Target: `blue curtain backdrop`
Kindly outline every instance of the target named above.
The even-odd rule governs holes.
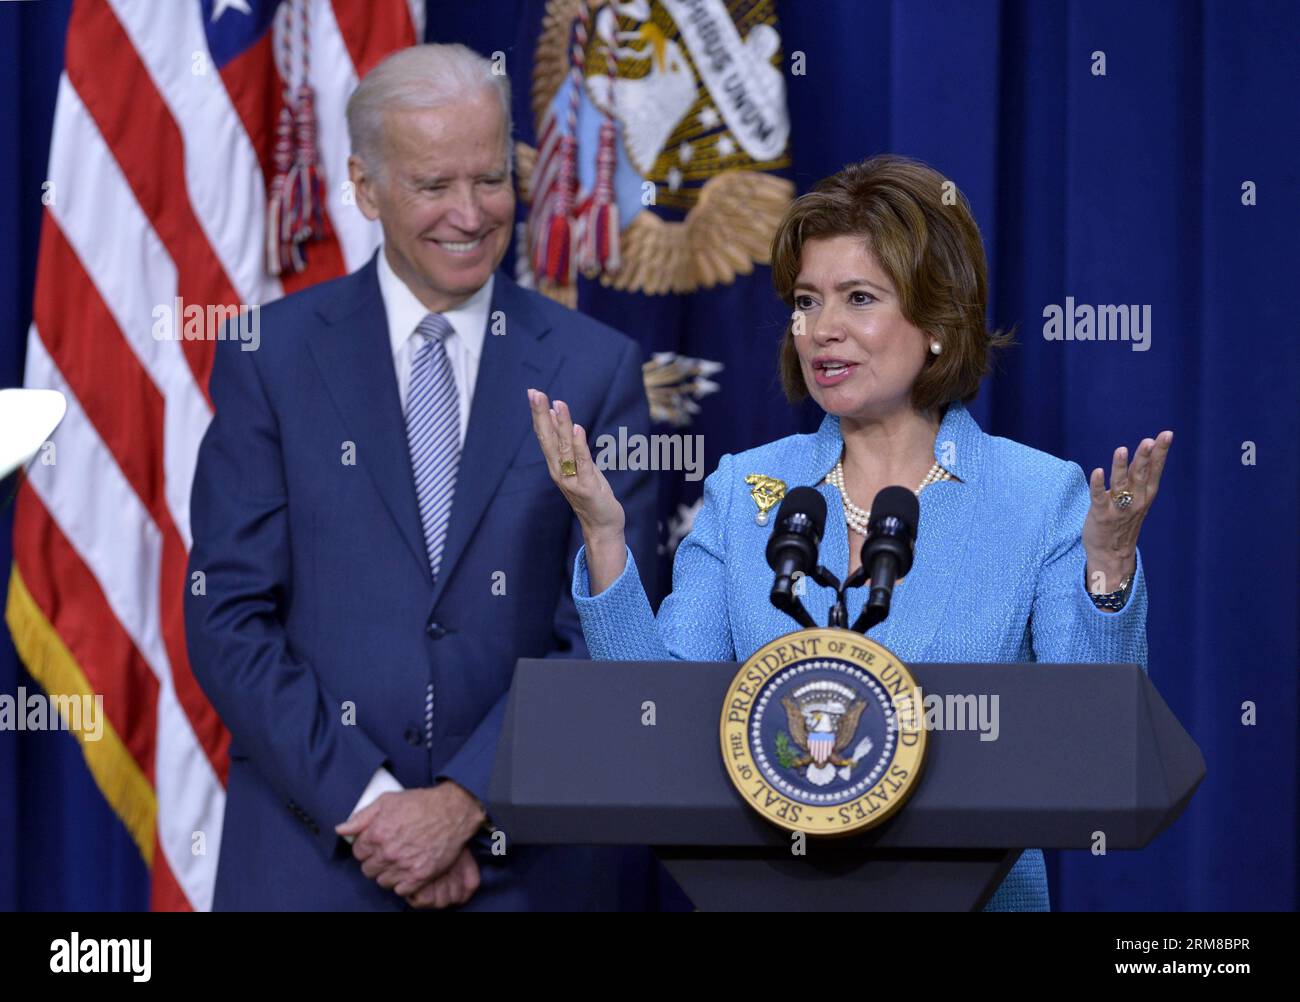
[[[952,178],[972,201],[990,258],[992,323],[1017,328],[1019,340],[972,408],[984,428],[1094,469],[1116,448],[1172,427],[1177,435],[1159,498],[1141,538],[1151,597],[1148,623],[1151,678],[1205,753],[1209,774],[1183,819],[1142,853],[1048,853],[1054,909],[1295,909],[1297,898],[1297,594],[1300,457],[1296,444],[1297,324],[1291,298],[1300,260],[1296,250],[1300,85],[1291,48],[1300,31],[1300,6],[1279,0],[1069,0],[786,0],[776,3],[785,53],[803,52],[806,74],[787,77],[794,179],[800,191],[850,161],[885,150],[920,157]],[[140,908],[147,903],[145,871],[128,836],[98,794],[67,735],[0,733],[0,908]],[[619,320],[644,346],[722,360],[727,365],[692,432],[704,433],[709,471],[721,455],[812,425],[815,413],[788,409],[775,392],[774,351],[784,312],[760,268],[743,291],[720,289],[678,304],[584,288],[582,307]],[[40,202],[68,2],[0,6],[0,138],[10,224],[0,236],[0,385],[18,385],[30,306]],[[428,38],[504,53],[515,86],[517,138],[533,142],[528,91],[543,0],[429,4]],[[1151,349],[1137,353],[1124,343],[1046,342],[1042,310],[1068,296],[1077,302],[1151,305]],[[0,637],[0,693],[33,685]],[[0,577],[7,577],[9,511],[0,530]],[[1257,185],[1258,205],[1241,204],[1245,181]],[[1094,51],[1105,53],[1106,76],[1093,75]],[[1246,702],[1256,705],[1256,725],[1241,723]],[[698,484],[668,487],[689,502]],[[1256,465],[1241,462],[1247,442],[1255,443]]]

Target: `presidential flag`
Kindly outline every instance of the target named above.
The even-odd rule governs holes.
[[[533,51],[531,105],[534,142],[517,144],[518,178],[528,213],[515,256],[520,280],[635,337],[645,350],[644,377],[655,431],[644,461],[660,472],[660,582],[669,581],[672,553],[691,527],[702,500],[702,481],[724,451],[736,451],[796,431],[796,417],[771,394],[778,340],[784,320],[766,267],[776,226],[794,197],[782,34],[773,0],[636,0],[590,3],[580,0],[546,0]],[[597,455],[637,468],[641,454],[624,452],[613,428],[606,440],[592,442]]]

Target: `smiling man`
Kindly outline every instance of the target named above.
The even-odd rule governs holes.
[[[618,894],[647,857],[588,848],[529,849],[491,831],[484,805],[507,693],[518,657],[587,657],[567,579],[581,536],[530,435],[525,390],[545,387],[592,431],[643,435],[650,426],[638,347],[623,335],[518,286],[498,271],[514,224],[509,83],[489,62],[463,46],[423,45],[393,55],[369,72],[349,101],[350,168],[359,210],[382,225],[383,246],[359,272],[287,297],[264,309],[259,351],[220,342],[211,384],[216,415],[202,446],[193,490],[191,580],[202,571],[204,588],[186,595],[187,634],[194,671],[231,732],[231,769],[214,905],[222,909],[610,908],[644,903]],[[654,487],[647,472],[609,471],[628,510],[642,568],[654,564]]]

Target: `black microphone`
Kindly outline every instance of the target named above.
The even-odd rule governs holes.
[[[773,606],[791,615],[802,625],[810,628],[815,626],[794,591],[797,575],[810,575],[817,566],[818,551],[825,525],[827,509],[824,497],[814,488],[803,486],[790,490],[781,504],[766,550],[766,559],[776,574],[770,595]]]
[[[893,589],[897,580],[908,572],[912,566],[915,541],[919,522],[919,500],[913,492],[902,486],[890,486],[880,491],[872,504],[868,534],[862,548],[862,566],[869,571],[871,583],[868,601],[851,629],[863,633],[886,618],[889,613]]]

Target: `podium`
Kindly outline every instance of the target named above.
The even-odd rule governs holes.
[[[517,664],[489,794],[489,812],[510,843],[649,845],[700,910],[978,910],[990,899],[1023,848],[1132,850],[1144,847],[1179,817],[1205,774],[1204,757],[1143,672],[1136,665],[972,664],[908,664],[926,697],[982,696],[996,708],[997,734],[968,727],[930,731],[919,784],[899,813],[864,833],[837,838],[805,836],[800,854],[796,835],[771,825],[750,808],[728,779],[719,749],[722,700],[738,665],[721,662],[601,662],[522,659]]]

